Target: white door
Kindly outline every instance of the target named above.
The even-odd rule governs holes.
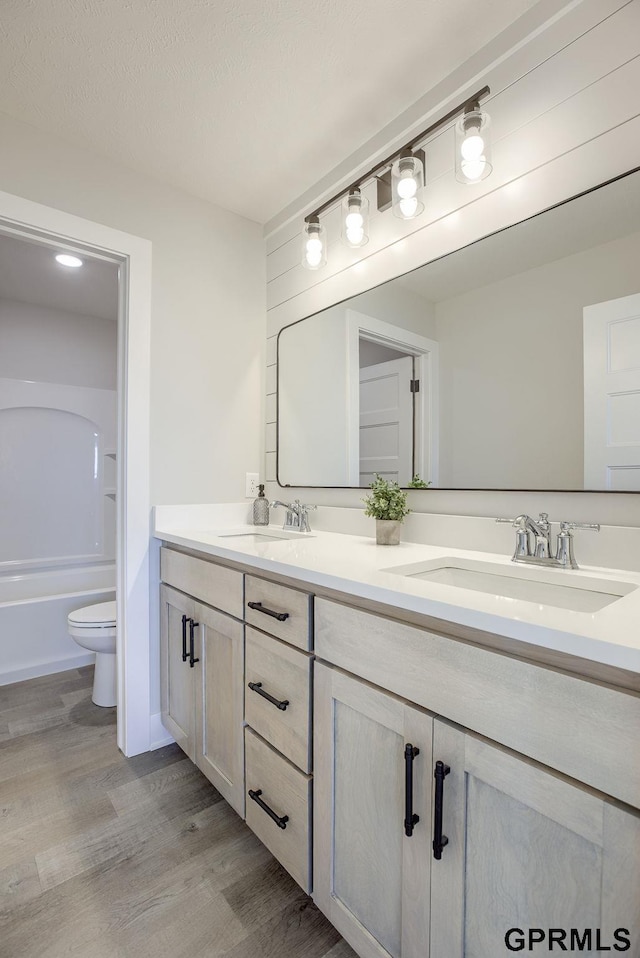
[[[584,341],[584,489],[620,491],[640,491],[640,293],[587,307],[583,311]]]
[[[360,445],[360,486],[366,486],[371,483],[376,473],[406,486],[412,477],[413,459],[413,395],[411,391],[411,382],[413,374],[413,358],[408,356],[397,360],[393,360],[360,369],[359,425]]]

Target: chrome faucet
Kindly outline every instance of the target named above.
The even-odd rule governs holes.
[[[307,533],[311,531],[310,527],[308,514],[309,510],[316,509],[317,505],[303,504],[299,499],[295,499],[292,503],[286,503],[277,500],[270,503],[272,507],[283,507],[286,511],[283,527],[284,530],[293,530]]]
[[[520,515],[513,519],[497,518],[496,522],[502,523],[509,522],[516,530],[516,542],[512,561],[547,567],[579,569],[574,555],[572,530],[576,529],[596,531],[600,531],[600,524],[577,523],[562,521],[556,539],[555,557],[551,555],[551,524],[546,513],[540,513],[537,521],[525,514]]]

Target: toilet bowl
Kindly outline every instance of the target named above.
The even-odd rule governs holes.
[[[116,601],[111,601],[82,608],[71,612],[68,617],[68,628],[70,636],[82,647],[96,653],[92,700],[97,706],[112,707],[116,705],[117,697],[116,674]]]

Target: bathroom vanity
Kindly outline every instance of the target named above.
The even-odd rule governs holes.
[[[597,611],[577,611],[563,594],[564,608],[489,594],[417,578],[400,570],[455,560],[497,565],[507,580],[512,574],[509,559],[408,543],[392,551],[360,537],[324,533],[280,539],[277,529],[192,531],[156,521],[155,535],[162,540],[162,715],[167,729],[362,957],[482,958],[503,953],[509,928],[592,929],[593,943],[613,946],[618,929],[627,929],[633,955],[640,947],[640,638],[629,633],[640,612],[640,574],[592,570],[559,572],[564,588],[610,597]]]

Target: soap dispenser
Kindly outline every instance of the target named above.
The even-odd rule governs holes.
[[[259,483],[259,494],[253,503],[253,524],[257,526],[269,526],[269,503],[264,493],[264,485]]]

